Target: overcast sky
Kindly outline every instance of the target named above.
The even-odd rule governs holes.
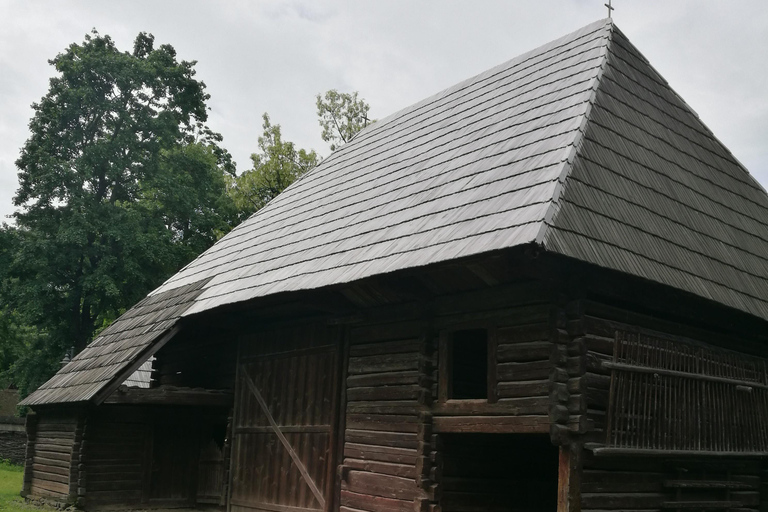
[[[605,0],[387,1],[208,1],[192,0],[70,1],[0,0],[0,221],[13,211],[12,198],[18,185],[14,163],[27,136],[32,103],[43,97],[54,69],[46,62],[74,42],[80,42],[92,28],[111,36],[121,50],[131,50],[134,37],[141,31],[153,33],[157,44],[172,44],[182,60],[197,60],[197,77],[205,82],[211,96],[209,125],[224,136],[224,145],[234,156],[240,173],[248,168],[261,130],[261,114],[268,111],[274,123],[282,124],[284,138],[327,156],[329,147],[319,137],[314,95],[326,90],[356,91],[371,104],[371,118],[380,118],[471,76],[606,16]],[[616,24],[765,188],[768,184],[768,3],[764,0],[614,0]]]

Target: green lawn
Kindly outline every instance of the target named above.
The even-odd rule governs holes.
[[[23,471],[22,467],[13,465],[0,461],[0,511],[8,511],[13,512],[20,511],[29,512],[33,508],[24,504],[23,500],[19,495],[22,485]]]

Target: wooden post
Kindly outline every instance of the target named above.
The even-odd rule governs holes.
[[[33,468],[33,463],[35,448],[37,424],[38,416],[31,412],[27,414],[25,423],[26,428],[27,440],[22,490],[21,492],[21,496],[26,497],[31,493],[31,487]]]
[[[571,444],[559,447],[558,491],[557,512],[580,512],[581,508],[581,494],[580,490],[581,472],[581,455],[582,449],[581,444],[576,441]]]

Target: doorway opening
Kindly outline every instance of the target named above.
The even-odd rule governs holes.
[[[440,502],[443,512],[554,512],[557,507],[558,477],[558,448],[552,445],[548,435],[512,434],[441,434],[443,459],[442,494]]]

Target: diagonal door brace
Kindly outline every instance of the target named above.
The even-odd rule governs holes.
[[[325,499],[304,465],[278,426],[269,410],[266,402],[250,377],[244,370],[242,373],[245,381],[251,392],[252,392],[269,422],[272,429],[289,454],[291,458],[296,465],[300,473],[315,497],[323,509],[325,508]]]

